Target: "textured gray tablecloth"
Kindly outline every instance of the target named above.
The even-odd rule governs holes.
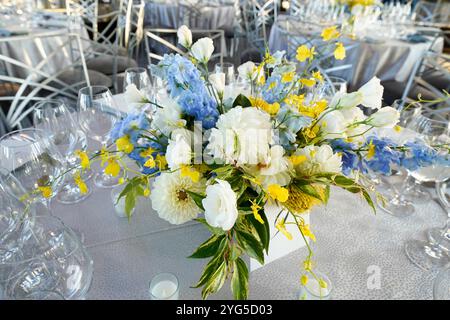
[[[360,44],[355,48],[347,52],[347,57],[343,61],[335,63],[338,65],[343,64],[352,64],[351,71],[345,71],[341,76],[349,81],[349,89],[356,90],[375,76],[384,81],[394,80],[401,83],[405,82],[411,74],[415,64],[430,47],[432,44],[435,52],[442,52],[443,48],[443,39],[439,38],[434,44],[431,41],[422,43],[412,43],[400,40],[390,39],[382,42],[372,43],[357,40],[356,43]],[[288,47],[288,37],[287,30],[289,33],[289,37],[299,37],[298,42],[302,42],[305,37],[305,30],[300,26],[296,26],[297,22],[291,19],[279,19],[272,27],[269,39],[269,47],[272,52],[279,50],[296,50]],[[320,36],[320,29],[316,31]]]
[[[328,206],[315,208],[311,213],[312,227],[318,241],[313,245],[317,262],[317,269],[329,276],[333,284],[332,299],[432,299],[431,288],[434,274],[424,272],[409,261],[402,249],[406,240],[423,238],[426,228],[439,226],[445,222],[446,215],[434,201],[416,206],[418,212],[407,218],[397,218],[380,211],[375,215],[361,198],[334,188]],[[158,218],[148,201],[141,201],[132,219],[120,218],[114,214],[109,190],[97,190],[85,201],[76,205],[63,205],[53,202],[53,213],[62,218],[66,224],[84,234],[86,245],[94,260],[94,279],[87,299],[148,299],[149,281],[159,272],[172,272],[180,279],[180,299],[200,299],[200,290],[190,288],[198,279],[207,260],[186,259],[200,243],[207,239],[208,233],[203,226],[193,223],[181,226],[173,226]],[[300,266],[306,254],[306,249],[300,249],[251,273],[250,278],[250,299],[296,299],[298,294]],[[372,271],[371,267],[380,270],[381,289],[368,289],[367,282]],[[224,288],[210,299],[222,299],[231,298],[229,287],[226,283]]]
[[[233,4],[223,5],[216,5],[208,4],[199,6],[192,9],[181,1],[178,4],[176,0],[171,3],[161,3],[147,2],[145,8],[144,25],[159,28],[164,28],[175,29],[185,24],[192,29],[197,29],[208,30],[215,29],[232,31],[235,26],[235,18],[236,13]]]

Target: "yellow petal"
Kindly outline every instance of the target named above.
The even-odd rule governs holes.
[[[86,152],[80,150],[76,150],[75,153],[80,159],[80,166],[84,169],[89,169],[90,167],[90,160]]]
[[[126,135],[116,140],[116,144],[117,148],[118,151],[123,152],[127,154],[131,153],[134,149],[134,145],[131,143],[128,135]]]
[[[277,184],[272,184],[268,186],[268,193],[274,200],[278,200],[280,202],[286,202],[288,198],[289,194],[288,190],[285,188],[284,188]]]
[[[119,164],[118,163],[115,159],[108,159],[107,164],[107,165],[104,170],[104,173],[110,175],[114,177],[116,177],[118,176],[121,169]]]
[[[144,167],[150,168],[154,168],[156,165],[156,163],[153,157],[149,156],[151,157],[144,163]]]
[[[334,53],[334,55],[335,59],[340,60],[341,60],[345,59],[346,55],[346,51],[344,45],[341,43],[337,43],[336,46]]]
[[[340,35],[340,34],[337,30],[337,26],[333,26],[328,28],[327,28],[322,31],[321,35],[324,41],[327,41],[338,38]]]
[[[301,279],[300,281],[303,286],[305,286],[307,284],[308,280],[308,276],[307,275],[303,275],[302,274]]]
[[[42,193],[43,197],[47,198],[51,198],[53,194],[52,190],[50,186],[42,186],[38,187],[38,190]]]

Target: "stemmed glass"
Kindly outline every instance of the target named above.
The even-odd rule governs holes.
[[[225,74],[225,86],[229,86],[235,83],[236,79],[235,71],[234,69],[234,65],[231,63],[219,63],[215,65],[215,69],[214,72],[217,73],[221,73]]]
[[[75,153],[76,150],[85,151],[87,147],[85,134],[78,128],[76,121],[69,110],[63,102],[58,100],[45,100],[37,103],[34,107],[33,122],[35,127],[43,130],[47,133],[49,138],[59,150],[66,160],[66,167],[73,168],[79,165],[80,160]],[[65,204],[71,204],[79,202],[87,198],[90,194],[90,188],[87,193],[81,193],[80,189],[72,178],[64,184],[57,196],[58,201]]]
[[[405,251],[410,260],[419,267],[427,271],[436,268],[441,268],[450,262],[448,254],[448,240],[445,239],[449,235],[447,229],[437,233],[433,232],[433,236],[429,242],[425,241],[414,240],[408,241],[405,245]],[[430,145],[449,145],[450,141],[450,130],[449,123],[435,120],[422,115],[417,117],[414,126],[415,130],[421,135],[422,139]],[[413,177],[421,181],[433,181],[437,183],[438,188],[441,188],[441,184],[450,178],[450,167],[443,163],[439,162],[430,166],[424,167],[412,172]],[[438,190],[438,194],[440,201],[448,214],[449,210],[443,197],[443,190]],[[442,151],[442,156],[448,155],[448,151]]]
[[[433,296],[435,300],[450,300],[450,265],[448,265],[448,266],[440,271],[436,278],[434,282],[433,291]]]
[[[85,134],[102,145],[102,148],[107,148],[110,137],[109,133],[112,129],[117,121],[120,120],[121,115],[116,106],[115,105],[112,95],[108,88],[103,86],[90,86],[80,89],[78,98],[79,118],[79,123]],[[119,184],[120,174],[117,178],[103,172],[96,173],[94,179],[95,185],[101,188],[110,188]]]
[[[49,202],[58,192],[64,180],[65,163],[64,159],[56,147],[42,130],[33,128],[14,131],[0,138],[0,166],[8,170],[11,174],[6,176],[0,174],[0,183],[7,186],[12,184],[11,180],[14,179],[20,183],[26,193],[21,195],[15,194],[12,195],[30,203],[34,202],[44,204],[50,212]]]
[[[123,86],[124,90],[130,85],[134,84],[138,90],[142,91],[143,89],[147,94],[150,92],[146,92],[151,89],[151,84],[150,79],[145,68],[129,68],[125,70],[125,72]]]

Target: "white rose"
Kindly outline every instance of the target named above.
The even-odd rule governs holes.
[[[276,145],[271,147],[269,156],[268,163],[263,166],[257,166],[256,168],[260,167],[259,172],[255,173],[261,182],[263,187],[267,188],[270,184],[278,184],[282,186],[288,185],[291,180],[291,176],[290,172],[292,168],[292,166],[290,162],[284,155],[285,152],[282,146]]]
[[[180,27],[177,32],[178,42],[181,45],[186,48],[190,48],[192,44],[192,33],[189,28],[185,25],[184,25]]]
[[[381,84],[379,79],[377,77],[373,77],[369,82],[364,85],[358,90],[362,95],[362,101],[359,103],[364,106],[373,109],[380,109],[382,105],[382,100],[383,96],[384,88]]]
[[[320,127],[320,132],[323,138],[327,139],[344,138],[346,129],[347,122],[342,113],[338,110],[334,110],[326,114],[322,118],[318,123]]]
[[[142,104],[147,103],[147,98],[145,94],[143,93],[138,89],[137,88],[135,84],[128,84],[126,88],[124,94],[125,99],[127,103],[134,104]]]
[[[200,39],[193,44],[191,48],[191,53],[194,58],[198,61],[203,63],[207,63],[211,57],[214,51],[214,49],[213,40],[205,37]]]
[[[189,130],[183,129],[177,129],[179,130],[183,130],[183,132],[176,133],[169,141],[166,151],[166,158],[168,165],[171,170],[175,170],[179,168],[183,165],[190,164],[193,156],[191,144],[192,134]]]
[[[391,107],[385,107],[380,109],[375,113],[370,116],[367,121],[369,125],[376,127],[392,128],[398,123],[400,116],[400,112],[397,110]]]
[[[221,95],[225,94],[224,93],[225,87],[225,73],[214,73],[209,76],[209,80],[214,89]]]
[[[360,104],[363,100],[363,98],[362,93],[358,92],[347,93],[337,92],[333,98],[330,103],[330,108],[336,108],[336,107],[341,110],[342,109],[350,109],[355,107]]]
[[[248,61],[238,67],[238,73],[241,78],[248,79],[252,79],[254,69],[256,67],[254,63],[250,61]]]
[[[255,108],[243,108],[238,106],[221,115],[216,124],[216,128],[211,129],[211,134],[207,148],[207,151],[211,153],[216,160],[220,160],[232,164],[250,164],[267,163],[271,144],[273,140],[273,130],[269,114]]]
[[[151,128],[159,131],[165,135],[170,136],[171,132],[176,129],[182,127],[186,125],[186,120],[182,119],[182,115],[181,108],[176,101],[169,97],[165,97],[161,104],[164,108],[157,108],[153,116],[153,119],[151,123]]]
[[[307,160],[295,166],[296,172],[300,175],[304,174],[309,175],[320,173],[340,173],[342,170],[342,163],[341,156],[338,154],[333,152],[332,148],[328,145],[323,145],[321,146],[308,146],[304,148],[298,150],[293,154],[298,155],[302,155],[306,156]]]
[[[236,195],[231,188],[230,184],[226,181],[217,179],[216,184],[208,186],[206,189],[206,197],[201,201],[205,210],[205,217],[207,222],[210,226],[220,228],[226,231],[230,230],[233,227],[238,216],[237,203]]]

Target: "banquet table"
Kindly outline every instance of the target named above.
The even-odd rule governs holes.
[[[342,77],[349,81],[349,86],[350,90],[356,90],[376,75],[382,81],[395,81],[401,83],[406,82],[411,74],[416,63],[431,46],[435,52],[443,52],[444,38],[439,38],[434,41],[431,37],[425,42],[414,43],[403,40],[393,39],[370,41],[359,40],[351,41],[346,41],[350,44],[359,44],[354,48],[347,52],[347,57],[337,65],[352,64],[352,68],[349,70],[342,71]],[[295,20],[282,18],[275,22],[271,29],[269,40],[269,47],[272,52],[279,50],[288,50],[288,42],[287,30],[290,37],[298,37],[299,42],[306,38],[304,30],[301,26],[297,26]]]
[[[189,9],[189,6],[183,5],[183,1],[179,3],[175,2],[160,2],[146,2],[144,21],[144,25],[153,27],[175,29],[179,28],[182,24],[186,24],[192,29],[215,30],[227,30],[232,31],[235,26],[236,11],[233,4],[226,4],[222,5],[208,4],[199,6],[194,9]],[[189,15],[194,15],[196,19],[191,19],[194,21],[185,21]]]
[[[389,215],[380,210],[375,214],[361,197],[333,187],[328,205],[314,208],[311,213],[311,227],[318,241],[312,244],[318,269],[331,279],[333,288],[331,299],[432,299],[432,284],[436,273],[422,271],[408,260],[403,249],[405,241],[424,238],[424,230],[443,225],[447,215],[435,201],[416,205],[417,213],[405,218],[400,218]],[[131,219],[119,217],[115,214],[110,189],[98,189],[89,182],[92,193],[85,201],[71,205],[65,205],[52,201],[52,213],[63,220],[65,224],[83,236],[84,243],[94,262],[94,276],[86,299],[149,299],[149,282],[157,273],[170,272],[178,277],[180,285],[180,299],[201,299],[201,290],[192,288],[200,276],[207,261],[186,258],[210,236],[205,227],[194,221],[181,225],[172,225],[161,219],[153,209],[149,198],[141,198]],[[306,248],[301,248],[250,273],[250,299],[298,299],[299,279],[302,263],[307,253]],[[229,284],[225,283],[224,288],[210,299],[232,299]],[[375,287],[368,285],[375,272],[380,278],[380,287]],[[118,104],[123,104],[123,95],[115,98]],[[97,148],[91,140],[90,149]],[[121,110],[125,112],[126,108],[122,106]]]

